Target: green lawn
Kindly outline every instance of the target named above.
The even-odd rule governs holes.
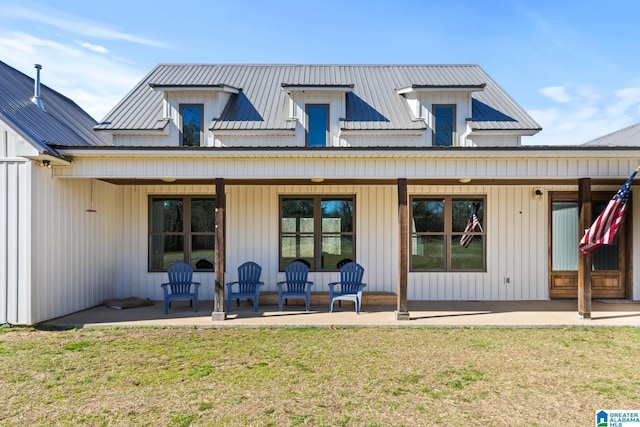
[[[172,329],[146,328],[53,331],[0,327],[0,425],[177,426],[540,426],[544,425],[593,426],[597,409],[640,409],[640,328],[521,329],[386,329],[382,328],[346,329],[317,328],[241,329]]]

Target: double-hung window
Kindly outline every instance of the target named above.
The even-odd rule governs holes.
[[[485,209],[484,198],[449,196],[442,197],[432,196],[414,196],[411,201],[411,271],[484,271],[486,267],[485,252],[485,243],[486,233],[484,221]]]
[[[337,271],[339,261],[350,260],[355,261],[355,231],[354,196],[301,196],[299,197],[282,197],[280,203],[280,246],[279,265],[281,270],[292,261],[302,259],[309,263],[313,271]]]
[[[203,124],[204,120],[203,112],[204,108],[203,104],[180,104],[179,109],[180,110],[181,124],[180,141],[182,146],[202,146],[204,138]]]
[[[306,135],[306,146],[311,147],[324,147],[329,145],[329,104],[307,104],[305,108],[307,120]]]
[[[215,199],[211,197],[179,196],[151,196],[149,202],[150,206],[149,231],[149,271],[164,271],[175,262],[182,261],[190,265],[196,270],[212,271],[214,266],[215,240]]]
[[[433,134],[433,146],[453,146],[456,136],[456,110],[455,105],[433,105],[433,115],[434,119]]]

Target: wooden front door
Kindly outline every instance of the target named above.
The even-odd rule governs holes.
[[[549,276],[550,298],[577,298],[578,286],[578,243],[584,233],[578,230],[579,207],[576,193],[570,192],[557,192],[550,194],[550,206],[549,221],[550,227],[549,250]],[[627,298],[626,271],[627,258],[626,231],[626,218],[618,232],[616,244],[610,245],[603,245],[592,252],[592,298]],[[606,206],[614,193],[593,192],[592,197],[592,216],[594,220]],[[627,214],[631,210],[628,205]]]

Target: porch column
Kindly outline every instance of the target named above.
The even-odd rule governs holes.
[[[578,316],[583,319],[591,319],[591,310],[592,288],[591,278],[592,258],[591,254],[584,254],[579,249],[578,270]],[[586,229],[592,225],[591,178],[581,178],[579,182],[578,190],[579,194],[579,238],[582,237]]]
[[[398,201],[399,205],[398,209],[399,231],[399,251],[398,282],[397,307],[395,314],[397,320],[410,320],[410,315],[408,311],[407,300],[408,274],[409,265],[408,260],[409,251],[408,247],[409,235],[407,184],[407,178],[400,178],[397,180],[398,192]]]
[[[215,280],[214,303],[214,309],[212,313],[212,320],[226,320],[226,314],[224,310],[224,291],[225,269],[226,250],[225,237],[226,224],[225,220],[226,202],[225,184],[223,178],[216,178],[216,195],[215,199],[216,203],[215,214]]]

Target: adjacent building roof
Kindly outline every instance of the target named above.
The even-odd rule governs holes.
[[[628,127],[603,136],[583,144],[583,146],[606,147],[620,147],[631,146],[640,147],[640,123]]]
[[[0,61],[0,118],[24,138],[35,146],[39,152],[60,157],[54,146],[69,146],[73,147],[103,145],[111,145],[111,138],[107,135],[99,134],[93,131],[96,121],[70,99],[44,85],[40,84],[40,98],[43,104],[44,110],[30,100],[34,95],[34,79]]]
[[[472,89],[472,117],[468,118],[472,129],[492,131],[499,130],[525,131],[534,133],[540,130],[540,126],[477,65],[240,65],[202,64],[162,64],[155,67],[108,115],[95,130],[155,130],[164,119],[162,104],[163,93],[152,88],[188,86],[193,87],[222,85],[241,89],[239,93],[232,96],[221,116],[212,124],[213,130],[274,130],[291,129],[288,101],[291,91],[307,89],[343,91],[346,97],[347,113],[341,122],[343,128],[349,130],[412,130],[425,128],[424,122],[413,117],[400,91],[407,88]]]

